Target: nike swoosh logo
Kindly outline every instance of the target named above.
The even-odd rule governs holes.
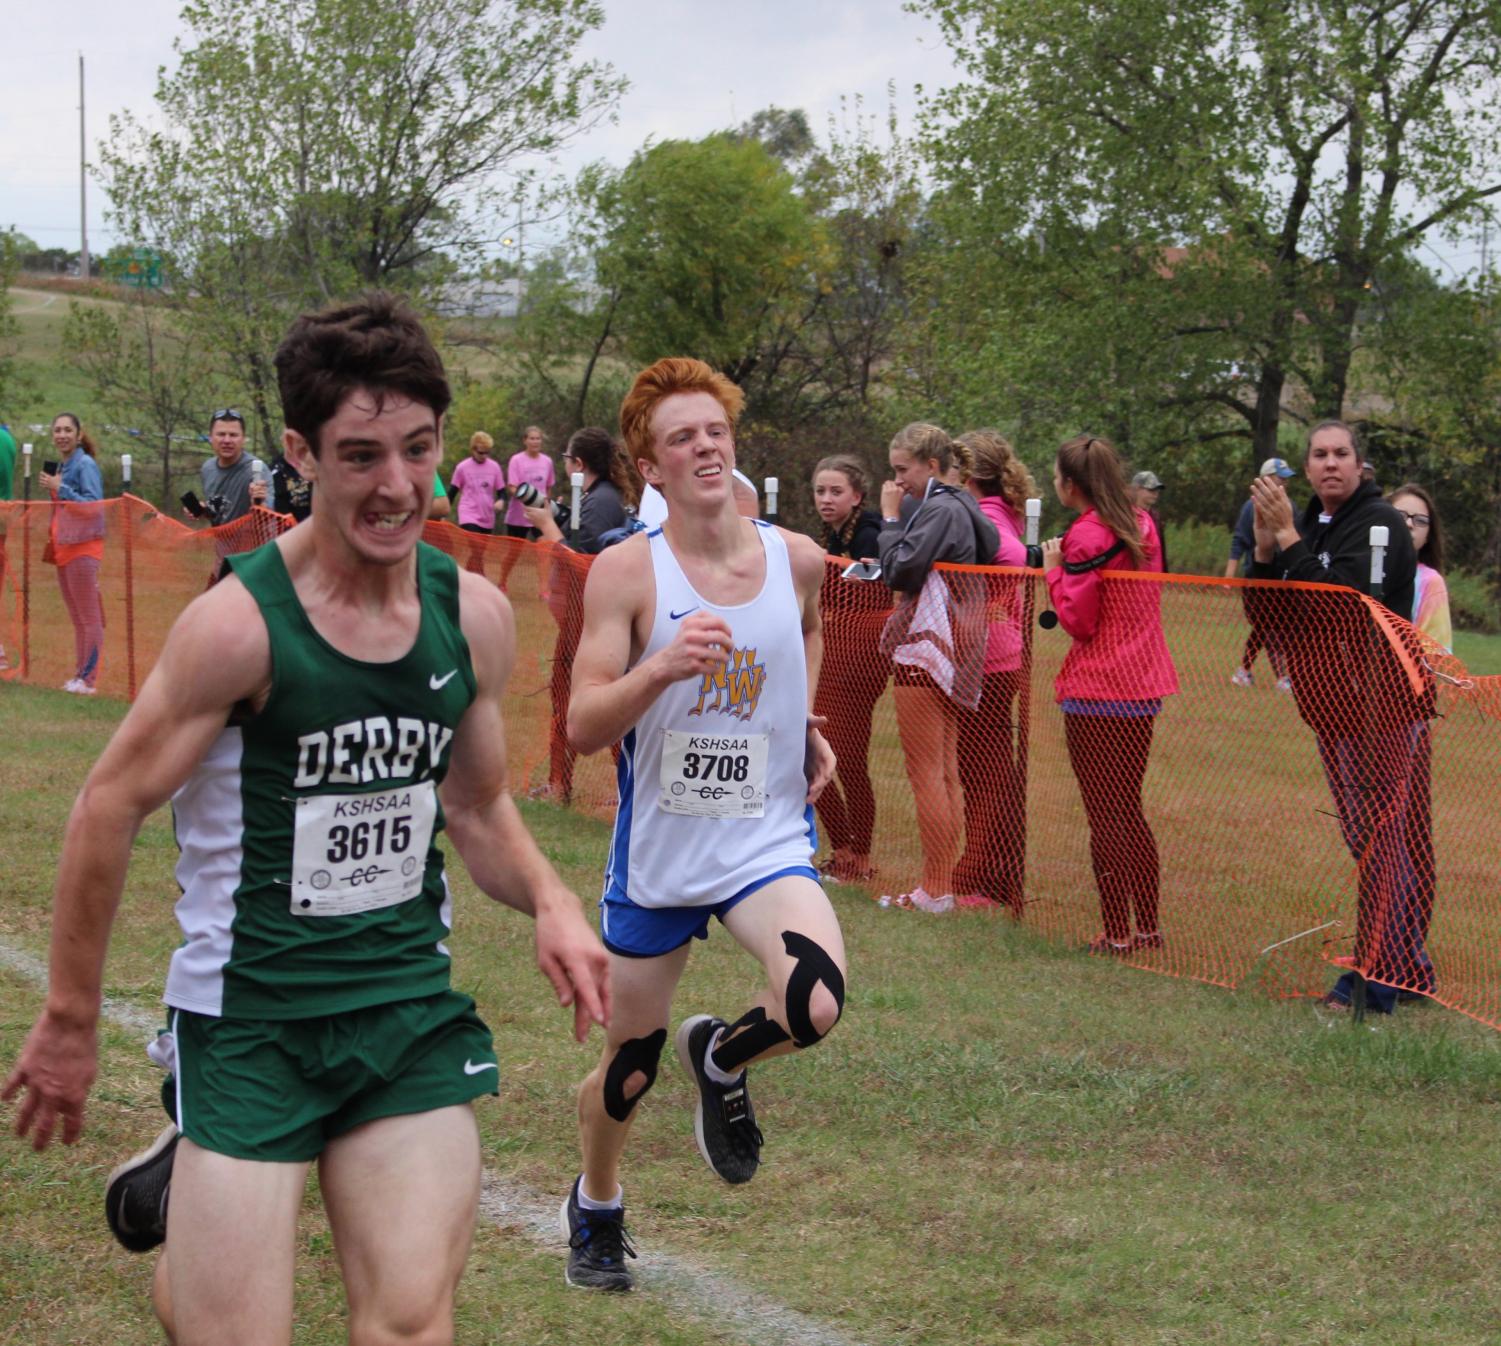
[[[466,1059],[463,1069],[465,1074],[470,1076],[478,1074],[488,1070],[498,1070],[498,1065],[492,1062],[475,1064]]]
[[[430,675],[430,688],[435,691],[441,690],[456,674],[458,670],[454,669],[444,676]]]
[[[698,604],[679,612],[670,612],[670,620],[676,621],[697,610]]]

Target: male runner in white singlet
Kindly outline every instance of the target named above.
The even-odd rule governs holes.
[[[698,360],[664,359],[639,374],[620,411],[623,438],[647,482],[661,490],[670,509],[663,525],[606,551],[594,563],[585,589],[583,634],[576,654],[568,728],[574,747],[587,754],[619,741],[619,806],[601,906],[601,933],[611,956],[613,1008],[603,1057],[579,1089],[582,1171],[563,1206],[570,1284],[606,1290],[630,1289],[619,1167],[634,1107],[654,1080],[675,992],[693,937],[704,938],[712,915],[763,965],[767,983],[752,1006],[731,1023],[703,1013],[684,1020],[676,1035],[677,1054],[699,1088],[695,1128],[701,1154],[719,1176],[734,1184],[752,1178],[762,1140],[746,1090],[747,1066],[816,1043],[834,1027],[843,1006],[845,957],[839,924],[811,866],[815,839],[812,803],[833,775],[834,758],[810,711],[822,650],[818,600],[824,554],[812,540],[739,515],[732,487],[735,423],[744,399],[736,385]]]
[[[110,1178],[105,1207],[116,1237],[137,1251],[166,1240],[155,1283],[156,1310],[176,1346],[283,1346],[291,1340],[297,1215],[314,1161],[347,1292],[350,1342],[452,1341],[452,1304],[475,1226],[482,1162],[471,1100],[496,1090],[499,1063],[472,1001],[449,987],[449,897],[436,835],[444,829],[483,892],[535,918],[537,961],[573,1014],[577,1038],[608,1018],[608,961],[580,907],[532,841],[507,791],[501,695],[513,663],[516,629],[506,597],[421,541],[450,393],[439,356],[414,315],[391,296],[375,296],[299,319],[276,354],[288,456],[314,490],[311,518],[273,543],[231,561],[231,574],[182,613],[138,698],[88,778],[70,817],[57,881],[47,1001],[2,1092],[26,1090],[15,1128],[43,1149],[60,1123],[65,1144],[78,1140],[96,1064],[102,969],[134,838],[145,817],[171,797],[178,843],[182,939],[167,978],[171,1049],[173,1127]]]

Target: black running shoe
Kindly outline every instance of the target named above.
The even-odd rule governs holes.
[[[564,1277],[570,1286],[616,1292],[630,1291],[633,1287],[633,1277],[624,1259],[638,1256],[626,1236],[622,1206],[600,1211],[583,1208],[577,1200],[582,1177],[575,1181],[560,1211],[561,1224],[571,1249]]]
[[[105,1194],[105,1215],[111,1231],[119,1243],[131,1252],[147,1252],[165,1242],[168,1205],[173,1164],[179,1133],[174,1124],[167,1124],[148,1149],[124,1162],[108,1176]]]
[[[705,1054],[715,1032],[726,1026],[723,1020],[700,1014],[684,1021],[676,1034],[676,1047],[681,1063],[697,1083],[700,1098],[695,1113],[695,1132],[699,1150],[713,1171],[729,1184],[749,1182],[758,1168],[763,1137],[756,1124],[744,1070],[733,1084],[721,1085],[710,1078],[704,1068]]]

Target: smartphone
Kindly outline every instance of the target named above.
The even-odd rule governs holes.
[[[846,568],[842,573],[844,578],[849,579],[873,581],[881,578],[882,570],[878,562],[856,561]]]
[[[60,462],[55,460],[48,460],[43,463],[43,471],[49,475],[57,475],[60,470]]]
[[[189,513],[196,518],[203,518],[206,512],[204,507],[194,492],[190,491],[184,492],[180,499],[182,504]]]

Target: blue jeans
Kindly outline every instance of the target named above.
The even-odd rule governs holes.
[[[1401,989],[1428,993],[1434,986],[1434,969],[1426,950],[1426,936],[1432,913],[1436,881],[1431,831],[1431,738],[1428,723],[1421,721],[1396,729],[1373,727],[1357,738],[1318,738],[1320,759],[1339,815],[1342,837],[1358,868],[1357,928],[1354,955],[1361,967],[1370,969],[1367,997],[1370,1008],[1390,1013]],[[1356,974],[1345,973],[1335,985],[1334,995],[1349,1000]]]

